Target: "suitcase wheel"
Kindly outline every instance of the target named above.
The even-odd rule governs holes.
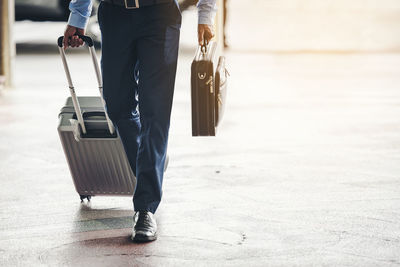
[[[87,201],[88,199],[88,203],[90,201],[91,197],[90,195],[80,195],[80,199],[82,203],[86,197]]]

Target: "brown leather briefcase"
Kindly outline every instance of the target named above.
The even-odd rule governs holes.
[[[192,119],[192,136],[215,136],[217,127],[221,121],[224,112],[227,87],[227,73],[225,66],[225,59],[222,55],[218,59],[218,63],[216,69],[214,69],[214,60],[216,56],[216,48],[217,44],[215,42],[211,42],[206,46],[199,46],[195,55],[191,68],[191,85]]]

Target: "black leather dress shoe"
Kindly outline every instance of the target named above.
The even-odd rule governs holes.
[[[138,211],[134,213],[133,222],[133,231],[131,239],[136,242],[146,242],[153,241],[157,239],[157,226],[156,221],[153,214],[151,212],[145,211]]]

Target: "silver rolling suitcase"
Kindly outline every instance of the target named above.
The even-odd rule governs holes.
[[[90,200],[91,196],[100,195],[110,195],[133,196],[136,183],[136,179],[129,164],[127,157],[120,138],[107,114],[104,109],[105,105],[102,95],[102,80],[100,71],[94,48],[92,38],[85,36],[79,36],[87,43],[95,69],[100,93],[100,97],[77,97],[74,89],[66,59],[65,53],[62,47],[63,37],[58,38],[58,45],[68,82],[71,95],[67,100],[65,105],[62,109],[59,118],[58,131],[74,183],[76,189],[82,201],[86,198]]]

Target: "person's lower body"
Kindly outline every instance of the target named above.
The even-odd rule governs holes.
[[[102,36],[102,54],[103,94],[106,104],[107,113],[115,125],[123,143],[130,165],[137,178],[137,184],[133,199],[135,212],[142,212],[143,216],[149,212],[154,214],[160,203],[162,195],[162,186],[166,154],[177,63],[181,17],[177,2],[141,7],[137,9],[127,9],[123,7],[101,2],[98,12],[98,18]]]

